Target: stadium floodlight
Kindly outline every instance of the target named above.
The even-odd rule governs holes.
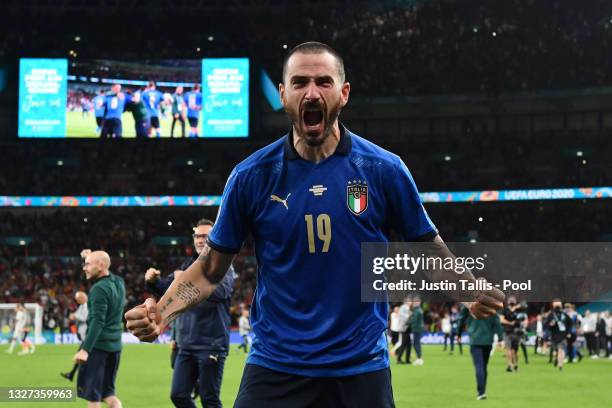
[[[12,331],[14,327],[14,319],[15,319],[17,303],[0,303],[0,326],[3,330],[0,331],[0,342],[2,343],[9,342],[12,335]],[[43,342],[42,330],[43,314],[43,307],[36,303],[25,303],[26,310],[27,310],[31,319],[31,324],[34,330],[30,334],[34,336],[34,344],[42,344]],[[6,334],[4,328],[9,327],[11,331]]]

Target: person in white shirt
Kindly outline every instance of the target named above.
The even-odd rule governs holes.
[[[591,313],[590,310],[586,310],[582,322],[582,328],[586,343],[588,352],[591,357],[597,354],[596,339],[595,334],[597,322],[597,313]]]
[[[396,355],[398,364],[403,364],[402,357],[403,353],[407,350],[407,358],[406,363],[410,364],[410,355],[411,343],[409,326],[408,322],[411,314],[411,305],[412,303],[410,298],[406,298],[403,304],[399,309],[399,318],[398,327],[400,335],[399,346],[397,349],[397,353]]]
[[[21,343],[23,340],[25,331],[29,316],[25,307],[22,303],[16,305],[15,324],[13,333],[7,353],[11,354],[13,351],[18,340]],[[23,349],[19,354],[25,354]]]
[[[84,340],[87,329],[87,319],[88,315],[87,302],[87,297],[86,293],[82,291],[78,291],[75,295],[75,300],[79,305],[76,310],[75,313],[70,316],[70,319],[75,321],[77,326],[77,335],[80,341]]]
[[[447,344],[451,337],[451,322],[450,313],[445,313],[444,317],[441,320],[441,328],[442,332],[444,335],[444,346],[443,351],[447,351]]]
[[[606,353],[609,359],[612,359],[612,316],[610,315],[610,311],[605,311],[604,313],[603,320],[605,321],[606,325],[605,327],[606,339],[605,343]]]
[[[544,337],[544,329],[543,325],[542,316],[543,315],[539,314],[536,319],[536,337],[534,345],[534,354],[541,354],[543,353]]]
[[[246,354],[248,351],[249,338],[249,334],[251,330],[251,327],[249,319],[249,310],[245,308],[242,311],[242,315],[239,320],[239,333],[242,337],[243,341],[241,345],[237,349],[243,349]]]
[[[398,343],[399,337],[399,324],[400,320],[399,311],[399,307],[395,306],[390,316],[390,326],[389,326],[391,338],[390,342],[394,347]]]
[[[78,340],[82,342],[85,337],[87,329],[87,321],[88,313],[87,302],[88,298],[86,293],[82,291],[78,291],[75,295],[75,300],[79,306],[77,308],[75,312],[70,314],[69,317],[70,320],[75,321],[77,328],[77,334]],[[72,370],[66,373],[60,373],[61,376],[69,380],[69,381],[73,381],[74,376],[80,364],[75,363]]]

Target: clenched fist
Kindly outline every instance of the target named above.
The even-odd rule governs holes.
[[[84,259],[89,255],[92,253],[91,249],[83,249],[80,253],[81,258]]]
[[[145,282],[150,283],[152,283],[156,281],[160,278],[161,272],[158,270],[154,268],[149,268],[145,273]]]
[[[500,290],[495,287],[489,290],[477,291],[475,301],[466,304],[470,313],[477,319],[483,319],[495,315],[497,311],[502,309],[505,298],[505,294]]]
[[[158,337],[161,332],[160,321],[161,323],[161,317],[157,312],[157,302],[152,298],[147,298],[143,304],[137,306],[126,312],[124,316],[127,322],[126,326],[129,331],[140,340],[144,342],[153,342]]]

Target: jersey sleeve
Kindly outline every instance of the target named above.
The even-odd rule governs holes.
[[[208,238],[208,245],[212,248],[223,253],[238,253],[248,233],[248,222],[246,212],[246,194],[241,182],[241,176],[235,168],[230,175],[224,189],[220,206],[215,224]]]
[[[388,202],[390,209],[390,224],[396,232],[400,234],[402,239],[406,241],[429,241],[433,239],[437,233],[435,226],[424,208],[415,183],[407,167],[401,159],[394,166],[394,173],[387,192]]]

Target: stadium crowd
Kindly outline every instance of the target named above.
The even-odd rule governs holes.
[[[231,14],[232,24],[227,24],[228,12],[223,6],[182,3],[180,7],[133,7],[100,9],[82,2],[67,2],[47,13],[44,2],[22,7],[19,1],[5,2],[11,13],[3,13],[0,40],[0,56],[12,56],[19,50],[20,55],[67,55],[70,49],[80,58],[180,58],[224,55],[250,55],[279,78],[281,69],[278,65],[287,49],[309,38],[332,43],[348,60],[348,78],[359,81],[353,96],[401,95],[476,92],[491,94],[510,89],[525,90],[612,85],[610,54],[612,45],[612,16],[605,0],[584,2],[579,5],[570,0],[513,0],[504,2],[504,6],[483,0],[466,3],[458,0],[443,1],[369,2],[362,1],[321,3],[301,2],[274,3],[268,6],[235,8]],[[105,29],[107,17],[118,15],[127,22],[137,20],[140,24],[117,24],[111,33]],[[184,29],[193,20],[204,30],[189,36],[184,36]],[[56,30],[58,24],[68,24],[69,30]],[[158,26],[161,18],[164,29],[150,29]],[[97,17],[81,18],[89,12]],[[23,30],[26,25],[36,29]]]
[[[148,267],[154,267],[168,275],[186,258],[194,254],[190,236],[194,221],[204,216],[214,217],[215,207],[183,208],[160,208],[29,210],[16,213],[6,211],[0,212],[0,236],[4,240],[0,247],[0,302],[35,301],[45,305],[45,325],[49,328],[67,328],[67,316],[75,307],[73,299],[74,292],[87,289],[79,253],[84,248],[103,248],[112,255],[112,270],[126,280],[128,305],[138,304],[147,297],[144,284],[144,274]],[[596,201],[578,202],[574,201],[558,202],[541,201],[509,204],[499,203],[441,205],[428,203],[427,208],[445,240],[452,242],[475,240],[489,242],[528,241],[597,241],[605,239],[605,233],[612,228],[605,216],[605,203]],[[237,275],[233,297],[235,319],[239,318],[240,304],[250,304],[255,287],[256,265],[252,244],[246,244],[234,264]],[[568,220],[561,225],[560,219]]]

